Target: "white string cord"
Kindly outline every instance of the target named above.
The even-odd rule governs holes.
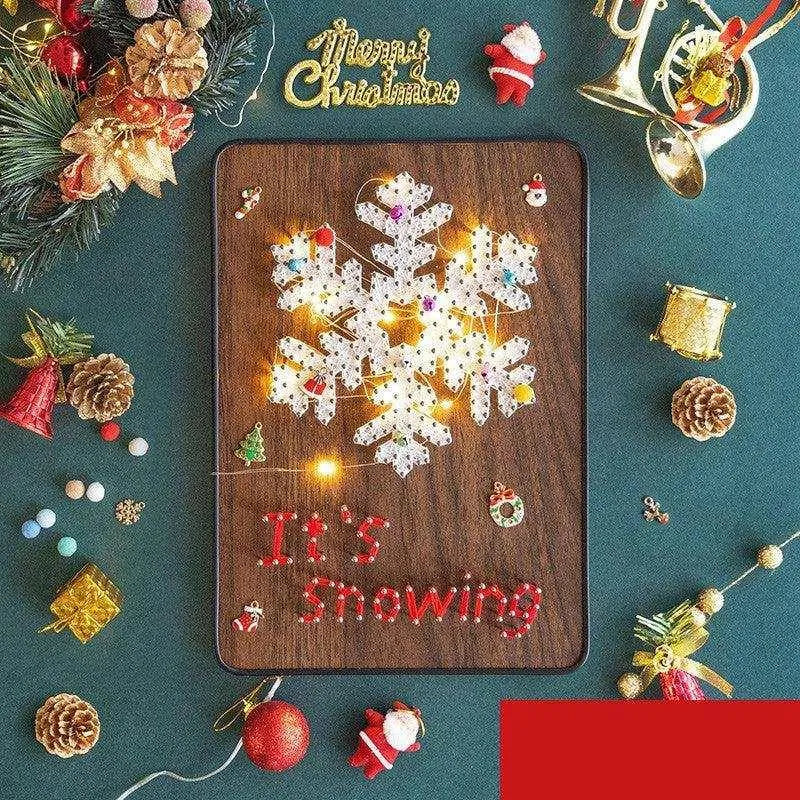
[[[223,771],[231,764],[238,754],[243,745],[243,740],[240,738],[231,754],[221,766],[208,773],[201,776],[188,777],[169,771],[165,770],[150,774],[142,779],[119,795],[115,800],[124,800],[144,786],[157,778],[164,777],[181,782],[188,783],[193,783],[200,782],[215,776]],[[271,701],[282,681],[282,677],[278,677],[274,682],[266,696],[264,702]]]

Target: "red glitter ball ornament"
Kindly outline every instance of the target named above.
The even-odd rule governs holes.
[[[76,33],[85,30],[90,26],[91,20],[82,10],[82,6],[83,0],[35,0],[39,6],[53,14],[64,29],[69,32]]]
[[[87,55],[80,43],[69,33],[62,33],[49,40],[44,46],[40,55],[41,59],[59,78],[69,81],[74,81],[81,92],[85,92],[88,86],[87,81],[89,73],[89,63]]]
[[[112,442],[117,440],[121,434],[121,428],[119,424],[110,420],[109,422],[104,423],[100,426],[99,431],[100,437],[107,442]]]
[[[242,733],[243,747],[249,759],[258,767],[265,770],[276,772],[284,771],[298,764],[305,755],[309,744],[309,727],[306,717],[300,709],[283,701],[271,700],[256,705],[246,716]]]
[[[317,245],[324,246],[331,246],[334,241],[334,232],[329,226],[324,226],[315,231],[314,238]]]

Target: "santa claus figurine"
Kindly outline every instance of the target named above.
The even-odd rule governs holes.
[[[400,752],[416,752],[421,748],[416,736],[421,732],[424,736],[424,727],[419,709],[409,707],[396,700],[389,711],[384,715],[372,709],[366,709],[365,714],[367,727],[360,732],[360,741],[354,753],[349,759],[349,765],[363,770],[366,779],[372,779],[384,770],[390,770]]]
[[[543,49],[538,35],[530,26],[529,22],[523,22],[519,25],[509,24],[502,27],[505,33],[499,44],[487,44],[483,52],[493,60],[488,72],[496,87],[496,95],[497,103],[502,105],[511,100],[518,106],[523,106],[528,93],[534,84],[534,73],[537,66],[546,60],[547,55]]]

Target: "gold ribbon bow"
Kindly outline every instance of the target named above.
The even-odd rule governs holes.
[[[674,669],[685,672],[710,684],[726,696],[730,698],[734,687],[713,670],[701,663],[688,658],[705,644],[709,635],[705,627],[695,627],[679,640],[671,644],[662,644],[653,651],[638,651],[634,653],[632,664],[643,669],[641,675],[643,689],[647,687],[657,675]]]

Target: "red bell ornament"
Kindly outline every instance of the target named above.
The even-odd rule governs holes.
[[[9,401],[0,407],[0,418],[10,423],[49,439],[53,439],[52,416],[59,384],[60,365],[54,357],[48,356],[41,364],[30,370],[22,384]]]
[[[67,32],[76,33],[80,32],[88,28],[91,24],[91,19],[82,10],[83,0],[36,0],[38,5],[55,16],[60,24]]]
[[[88,87],[89,63],[87,55],[83,47],[71,33],[62,33],[49,40],[41,50],[40,57],[53,73],[63,80],[74,81],[79,91],[86,92]]]

